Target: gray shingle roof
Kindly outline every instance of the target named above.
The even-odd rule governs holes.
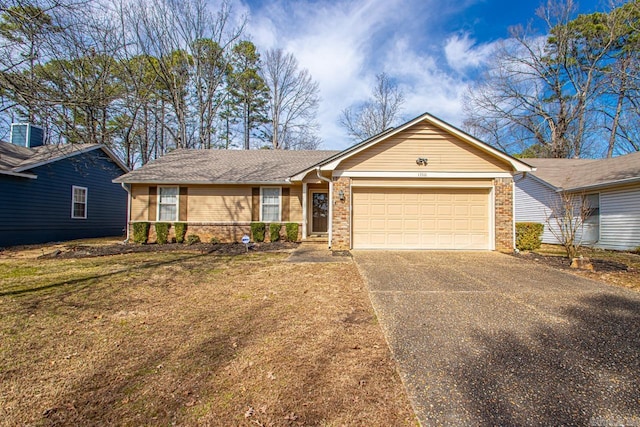
[[[179,149],[172,152],[116,179],[115,182],[134,183],[172,183],[176,184],[187,183],[195,184],[216,183],[283,183],[291,176],[333,155],[339,151],[307,150],[213,150],[201,150]]]
[[[577,189],[586,187],[603,185],[611,183],[623,182],[635,179],[640,179],[640,151],[622,156],[606,159],[595,160],[591,159],[545,159],[529,158],[525,161],[538,169],[530,174],[558,188],[569,189]]]

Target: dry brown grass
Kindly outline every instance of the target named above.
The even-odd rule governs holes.
[[[187,251],[140,253],[77,259],[35,259],[42,251],[29,248],[27,252],[15,251],[0,256],[0,425],[303,425],[326,426],[357,425],[415,425],[414,418],[357,270],[353,264],[289,264],[284,253],[256,253],[234,256],[213,255]]]

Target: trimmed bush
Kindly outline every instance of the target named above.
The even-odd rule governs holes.
[[[174,225],[175,238],[177,243],[184,243],[184,241],[187,229],[187,224],[182,222],[175,222]]]
[[[163,223],[156,223],[154,227],[155,227],[156,235],[156,243],[159,244],[166,244],[168,241],[168,237],[170,225],[169,223],[165,223],[161,222]]]
[[[257,242],[263,242],[265,239],[266,226],[265,223],[261,222],[253,222],[255,223],[251,223],[251,233],[254,241]]]
[[[298,241],[299,224],[297,223],[287,223],[285,227],[286,227],[286,237],[287,241],[294,242]]]
[[[186,239],[185,243],[188,245],[192,245],[198,243],[202,242],[201,241],[199,236],[195,234],[191,234],[186,237]]]
[[[134,243],[142,244],[146,244],[148,239],[150,226],[150,223],[146,222],[137,222],[133,224],[133,239]]]
[[[276,242],[280,240],[280,236],[281,224],[277,223],[272,223],[269,225],[269,229],[270,241],[272,242]]]
[[[519,250],[527,250],[529,251],[539,249],[542,242],[542,236],[544,229],[544,225],[539,223],[525,222],[516,223],[516,248]]]
[[[211,237],[210,242],[212,244],[219,244],[220,242],[220,241],[217,237],[213,236],[215,237]]]

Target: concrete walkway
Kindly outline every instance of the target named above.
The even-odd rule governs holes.
[[[602,284],[506,255],[488,252],[469,252],[353,251],[354,258],[367,283],[373,304],[419,419],[423,425],[541,425],[640,426],[640,293]]]
[[[302,242],[297,249],[294,250],[288,258],[286,262],[301,263],[331,263],[352,262],[352,258],[349,253],[339,252],[335,253],[329,250],[326,242]]]

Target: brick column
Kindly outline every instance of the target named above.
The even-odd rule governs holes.
[[[512,178],[495,178],[495,250],[502,252],[511,252],[514,250],[513,197],[513,182]]]
[[[351,248],[350,235],[351,231],[350,227],[351,211],[350,213],[351,199],[351,191],[350,189],[351,179],[347,177],[341,177],[333,181],[333,202],[332,235],[332,250],[348,250]],[[344,200],[340,200],[340,191],[344,192]]]

